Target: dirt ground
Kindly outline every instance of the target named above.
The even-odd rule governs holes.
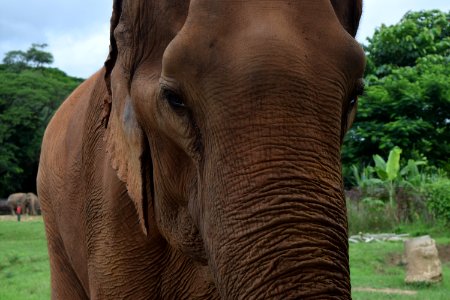
[[[450,262],[450,245],[437,245],[437,247],[439,255],[441,262],[446,263],[446,262]]]
[[[33,221],[42,219],[42,216],[34,216],[22,215],[21,218],[21,223],[22,221],[24,222]],[[17,221],[17,216],[7,215],[0,215],[0,221]]]
[[[358,288],[352,288],[352,291],[371,292],[387,294],[393,295],[391,294],[402,295],[415,295],[418,293],[415,291],[411,290],[391,289],[392,288],[379,289],[371,288],[362,287]]]

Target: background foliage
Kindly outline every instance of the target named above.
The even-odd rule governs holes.
[[[409,12],[397,24],[390,26],[381,25],[363,47],[367,56],[367,64],[365,78],[366,87],[364,95],[359,99],[357,116],[353,126],[346,137],[342,153],[345,183],[347,188],[349,227],[351,233],[395,230],[404,224],[450,225],[450,138],[450,12],[433,11]],[[401,156],[399,161],[395,160],[395,172],[389,172],[388,167],[391,157]],[[388,173],[393,173],[390,179]]]
[[[376,153],[385,157],[394,146],[402,147],[404,159],[419,159],[425,156],[431,165],[450,171],[450,35],[450,12],[445,13],[437,10],[407,13],[398,24],[387,26],[382,25],[364,47],[367,55],[366,81],[366,92],[359,100],[357,118],[346,139],[342,153],[344,166],[348,167],[354,164],[369,164]],[[345,169],[346,174],[350,176],[350,169]]]
[[[47,47],[47,44],[39,44],[33,43],[31,47],[25,52],[20,50],[15,50],[7,52],[2,62],[7,65],[11,69],[19,70],[28,67],[41,67],[44,65],[53,63],[53,55],[48,52],[42,50]]]
[[[40,67],[46,63],[50,63],[53,59],[50,53],[39,50],[39,45],[34,44],[27,52],[15,51],[8,52],[4,59],[4,64],[0,65],[0,194],[0,198],[4,198],[13,192],[23,191],[30,192],[36,192],[35,181],[40,151],[40,145],[45,128],[51,117],[62,102],[75,87],[81,83],[81,79],[70,77],[58,69]],[[27,58],[21,59],[21,55]]]

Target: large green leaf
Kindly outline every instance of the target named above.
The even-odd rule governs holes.
[[[427,162],[422,160],[414,161],[416,160],[409,159],[407,165],[401,169],[400,174],[400,175],[404,176],[408,176],[408,177],[420,175],[420,173],[418,167],[419,166],[428,164],[427,163]]]
[[[356,182],[357,187],[358,186],[361,186],[362,182],[361,177],[359,173],[359,171],[356,165],[353,165],[351,166],[354,178]]]
[[[379,155],[375,155],[374,154],[373,159],[375,163],[375,170],[377,174],[380,179],[384,180],[388,179],[388,175],[386,171],[386,163],[384,159]]]
[[[392,180],[396,179],[399,173],[400,167],[400,156],[402,152],[400,148],[396,146],[390,151],[387,163],[386,164],[386,171],[388,179],[392,181]]]

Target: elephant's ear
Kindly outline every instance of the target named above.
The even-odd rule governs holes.
[[[359,24],[362,12],[362,0],[331,0],[332,5],[339,20],[342,25],[348,33],[355,37]]]
[[[152,63],[149,72],[153,75],[148,78],[149,87],[159,80],[162,53],[177,31],[172,28],[176,14],[172,11],[187,13],[188,1],[182,0],[155,0],[151,1],[137,0],[114,0],[110,34],[110,49],[108,58],[105,63],[105,82],[107,86],[108,94],[104,100],[103,123],[106,127],[106,150],[112,166],[117,172],[119,179],[126,183],[128,194],[135,204],[141,226],[144,232],[147,232],[147,221],[148,205],[152,203],[151,194],[144,186],[151,172],[146,164],[150,156],[147,139],[138,121],[133,103],[132,94],[130,89],[135,71],[140,65]]]

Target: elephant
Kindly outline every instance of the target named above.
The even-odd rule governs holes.
[[[27,213],[34,216],[40,214],[40,204],[39,199],[36,194],[29,192],[31,193],[27,193],[27,204],[25,208]]]
[[[30,215],[37,215],[40,210],[40,205],[38,197],[33,193],[14,193],[9,196],[7,200],[7,205],[9,206],[12,215],[16,215],[15,211],[16,211],[17,207],[20,206],[22,207],[22,212],[23,214],[27,213]]]
[[[198,0],[114,0],[111,21],[110,52],[102,68],[78,87],[60,107],[47,127],[43,140],[37,182],[48,242],[53,299],[350,299],[347,220],[339,149],[355,115],[358,96],[362,94],[365,56],[355,37],[362,9],[361,1],[341,0],[289,1],[285,0],[245,1]]]
[[[25,208],[28,204],[28,198],[27,193],[12,193],[7,199],[7,204],[9,207],[11,211],[11,213],[14,217],[16,215],[16,211],[17,207],[21,206],[22,208],[22,212],[26,211],[25,210]]]

